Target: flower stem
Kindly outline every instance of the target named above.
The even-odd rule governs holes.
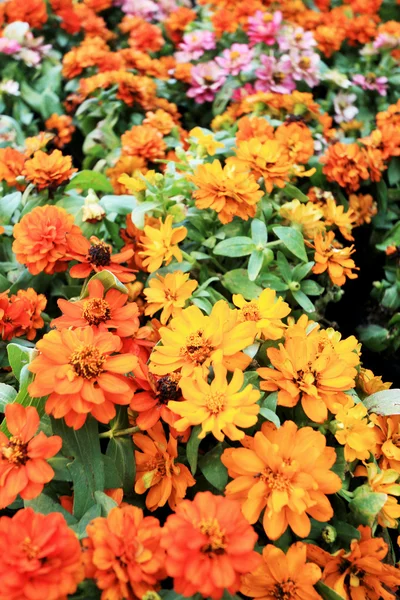
[[[119,430],[111,430],[104,432],[100,434],[99,435],[100,438],[112,438],[119,437],[136,433],[140,431],[140,428],[137,426]]]

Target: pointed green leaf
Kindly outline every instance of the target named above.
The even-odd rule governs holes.
[[[275,234],[283,243],[289,251],[293,253],[296,257],[305,262],[308,260],[304,242],[303,235],[297,230],[293,228],[289,227],[279,226],[275,226],[273,230]]]

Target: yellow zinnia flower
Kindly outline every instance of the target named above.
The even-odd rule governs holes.
[[[282,297],[276,298],[276,291],[271,289],[267,288],[260,295],[258,299],[247,302],[241,294],[237,294],[233,295],[233,303],[239,308],[240,320],[247,321],[255,321],[258,330],[260,330],[265,339],[277,340],[282,337],[285,326],[280,319],[287,317],[291,310],[288,304],[284,302]]]
[[[355,460],[368,460],[377,442],[377,434],[373,423],[368,420],[368,409],[361,403],[355,405],[351,399],[336,415],[336,425],[337,429],[335,435],[338,442],[344,446],[344,454],[346,461],[351,462]]]
[[[258,400],[261,394],[249,384],[241,390],[244,382],[244,373],[239,369],[235,369],[231,382],[227,382],[227,369],[221,364],[215,364],[214,369],[214,378],[210,385],[204,380],[202,370],[198,368],[193,376],[182,378],[180,384],[185,401],[170,401],[167,407],[182,418],[174,423],[176,431],[184,431],[191,425],[202,425],[202,430],[198,437],[202,440],[210,431],[218,441],[223,441],[225,435],[230,439],[236,441],[244,438],[245,434],[238,427],[248,428],[256,423],[259,410]]]
[[[297,225],[301,228],[303,235],[307,238],[312,239],[318,233],[324,231],[325,226],[321,219],[323,219],[323,212],[321,208],[317,206],[312,202],[302,204],[299,200],[295,199],[282,205],[279,211],[281,217],[289,224]]]
[[[400,518],[400,508],[396,496],[400,496],[400,483],[398,483],[400,476],[398,472],[392,469],[384,470],[380,470],[375,463],[370,463],[363,466],[358,466],[354,473],[355,477],[364,476],[368,477],[368,484],[372,493],[387,494],[387,499],[377,516],[378,524],[383,527],[397,528],[398,523],[397,519]]]
[[[222,363],[227,369],[232,371],[237,368],[244,370],[252,360],[241,351],[253,343],[256,332],[256,326],[254,322],[240,322],[238,311],[230,309],[228,303],[224,300],[220,300],[214,306],[209,316],[204,315],[198,307],[194,306],[184,309],[178,317],[173,318],[167,327],[161,327],[159,331],[161,343],[154,348],[150,357],[150,372],[162,376],[181,369],[182,376],[189,376],[196,367],[202,366],[206,373],[208,367],[212,364]]]
[[[182,262],[182,254],[177,244],[185,239],[188,230],[183,226],[175,228],[172,227],[173,221],[173,215],[167,215],[164,224],[160,218],[160,229],[145,225],[144,230],[145,236],[140,238],[143,250],[139,252],[139,256],[143,257],[143,266],[151,273],[160,268],[163,263],[168,266],[174,256],[178,262]]]
[[[191,296],[193,292],[199,284],[193,280],[189,280],[189,274],[185,274],[181,271],[177,271],[173,273],[169,273],[164,277],[158,275],[149,281],[149,287],[145,288],[144,292],[148,304],[145,310],[145,315],[153,315],[158,311],[162,309],[160,320],[164,326],[171,316],[175,317],[179,315],[185,306],[186,302]]]
[[[216,140],[212,134],[205,134],[200,127],[196,127],[189,132],[189,136],[196,139],[197,142],[196,145],[200,150],[205,150],[205,152],[211,156],[214,156],[218,148],[223,148],[224,144]]]

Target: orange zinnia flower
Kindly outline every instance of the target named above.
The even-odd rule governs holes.
[[[344,446],[344,456],[346,461],[350,463],[355,460],[368,460],[378,440],[378,436],[373,422],[368,419],[368,410],[362,403],[354,404],[353,400],[350,399],[346,406],[342,407],[335,416],[335,436],[338,442]]]
[[[83,540],[85,551],[83,555],[86,573],[86,577],[95,579],[97,587],[102,591],[101,600],[135,600],[144,596],[147,592],[154,591],[159,588],[158,582],[165,577],[164,567],[165,559],[165,553],[160,544],[162,530],[158,519],[149,516],[144,518],[142,509],[135,506],[126,505],[122,507],[116,507],[111,510],[106,518],[102,517],[95,518],[86,528],[88,537]]]
[[[269,539],[276,540],[280,538],[289,526],[298,537],[308,537],[311,528],[310,517],[322,522],[329,521],[333,516],[333,510],[326,494],[333,494],[341,489],[342,483],[339,477],[330,470],[336,460],[335,449],[326,446],[326,439],[324,435],[307,427],[299,429],[293,421],[286,421],[279,429],[267,422],[262,425],[262,429],[252,438],[246,439],[246,448],[230,448],[224,451],[221,459],[233,481],[228,484],[225,490],[227,496],[241,501],[243,514],[250,523],[256,523],[264,509],[263,523],[264,529]]]
[[[40,29],[46,23],[48,18],[46,4],[45,0],[30,0],[29,2],[25,3],[18,0],[10,0],[6,3],[5,10],[6,20],[11,23],[16,21],[29,23],[30,27]]]
[[[8,147],[6,148],[0,148],[0,181],[5,181],[10,186],[14,186],[18,188],[24,187],[17,183],[17,177],[21,177],[25,161],[25,155],[12,148]]]
[[[170,13],[163,23],[166,29],[167,34],[171,40],[177,44],[181,41],[182,37],[187,25],[196,19],[196,12],[189,8],[184,6],[179,6],[174,10]]]
[[[149,125],[140,125],[138,126],[134,126],[121,136],[122,151],[125,155],[141,157],[149,161],[153,161],[160,158],[163,158],[165,154],[166,146],[161,133],[155,128]]]
[[[45,125],[46,129],[55,133],[54,143],[57,148],[63,148],[66,144],[70,143],[72,139],[72,135],[75,131],[75,127],[72,123],[72,117],[65,115],[52,114],[50,118],[45,121]]]
[[[34,512],[32,508],[25,508],[15,513],[12,518],[6,516],[0,517],[0,582],[0,600],[32,600],[36,597],[48,600],[63,600],[68,596],[76,591],[78,584],[84,579],[84,571],[82,563],[82,555],[79,541],[76,535],[67,525],[64,518],[60,513],[54,512],[46,515]]]
[[[244,116],[237,121],[238,129],[236,135],[236,141],[238,142],[250,140],[252,138],[257,138],[262,143],[274,139],[274,130],[266,118],[258,117],[254,116],[250,117]]]
[[[75,329],[79,327],[98,327],[102,329],[112,330],[118,337],[128,337],[134,335],[140,327],[138,305],[134,302],[128,303],[128,295],[123,293],[116,289],[111,288],[104,295],[104,287],[100,280],[96,279],[92,279],[88,284],[88,297],[75,302],[60,299],[56,302],[64,315],[53,320],[51,325],[59,330],[67,328]]]
[[[67,255],[68,243],[72,237],[81,237],[80,228],[74,224],[74,217],[64,209],[56,206],[45,205],[36,207],[22,217],[20,221],[14,226],[13,233],[15,239],[12,248],[18,262],[27,266],[31,274],[36,275],[42,272],[49,274],[65,271],[69,265],[65,262],[69,260]]]
[[[328,417],[328,410],[336,414],[341,407],[346,404],[349,398],[344,392],[354,387],[357,373],[355,366],[359,364],[359,356],[354,350],[356,341],[353,337],[340,341],[337,347],[326,337],[324,332],[308,335],[302,335],[296,331],[291,337],[287,337],[284,344],[279,344],[279,348],[271,348],[267,349],[267,355],[274,368],[260,368],[256,371],[265,381],[261,382],[261,389],[269,391],[278,391],[278,404],[282,406],[294,407],[300,400],[304,411],[311,420],[318,423],[324,422]]]
[[[376,426],[378,440],[377,441],[377,447],[375,450],[375,455],[379,460],[379,464],[382,469],[393,469],[400,473],[400,415],[394,415],[389,417],[371,414],[370,419]]]
[[[374,375],[373,371],[365,368],[360,368],[357,379],[357,386],[365,395],[370,395],[376,392],[386,390],[390,388],[393,382],[382,382],[382,376],[378,376]]]
[[[193,194],[197,208],[202,209],[211,208],[217,212],[219,220],[224,224],[231,222],[236,215],[244,220],[255,216],[257,204],[264,194],[253,177],[247,173],[239,170],[235,165],[227,165],[223,167],[218,159],[212,163],[200,164],[189,178],[197,187]]]
[[[71,178],[71,176],[78,170],[72,167],[72,160],[71,156],[63,156],[60,150],[55,150],[49,154],[39,150],[34,153],[32,158],[26,160],[22,174],[25,176],[26,180],[34,184],[40,190],[51,187],[56,188]]]
[[[340,205],[337,205],[333,197],[328,197],[325,204],[322,208],[324,215],[325,224],[327,227],[332,226],[336,226],[345,239],[350,241],[354,241],[354,238],[351,234],[356,217],[354,212],[350,207],[348,211],[344,211],[344,206]]]
[[[173,256],[178,262],[182,262],[182,253],[177,245],[186,238],[187,232],[187,228],[182,226],[174,228],[172,226],[174,219],[172,215],[168,215],[164,222],[159,218],[159,227],[154,227],[150,225],[145,225],[144,230],[144,235],[139,239],[143,249],[139,253],[143,260],[143,267],[146,267],[150,274],[160,268],[163,263],[167,265],[171,263]]]
[[[69,238],[69,258],[80,262],[69,270],[72,278],[87,278],[93,271],[97,273],[105,270],[111,272],[123,283],[134,281],[135,276],[131,268],[123,266],[122,263],[127,262],[132,257],[134,253],[132,249],[128,249],[116,254],[112,254],[112,246],[106,243],[93,236],[88,240],[82,235]]]
[[[44,321],[41,315],[47,304],[47,300],[45,294],[38,294],[33,288],[29,288],[26,290],[18,290],[17,295],[11,296],[11,301],[23,300],[25,305],[25,313],[29,318],[29,324],[18,329],[13,333],[16,336],[26,335],[27,340],[32,340],[35,338],[37,330],[42,328],[44,325]]]
[[[286,148],[291,162],[298,164],[306,164],[313,155],[314,153],[314,141],[310,129],[303,123],[290,122],[280,125],[275,132],[275,139],[282,143]]]
[[[172,401],[168,402],[168,408],[182,417],[174,423],[174,427],[177,431],[182,432],[192,425],[201,425],[202,429],[198,436],[202,440],[210,431],[219,442],[224,440],[225,435],[230,439],[235,441],[244,438],[245,433],[237,427],[247,428],[256,424],[260,407],[257,403],[261,394],[250,384],[244,386],[244,373],[239,369],[235,369],[232,379],[227,383],[227,369],[221,364],[215,364],[213,368],[214,372],[214,380],[209,384],[204,380],[202,370],[196,370],[192,376],[182,378],[180,384],[184,400],[179,402]]]
[[[162,344],[155,347],[150,358],[150,372],[163,376],[171,373],[180,369],[183,376],[190,376],[196,367],[202,366],[206,373],[211,364],[221,363],[230,370],[237,368],[244,370],[252,360],[241,351],[253,343],[256,331],[256,325],[253,321],[239,322],[238,311],[231,310],[226,301],[220,300],[213,307],[210,315],[204,315],[198,307],[192,306],[183,310],[180,316],[172,319],[167,327],[161,327],[159,331]]]
[[[290,224],[294,224],[295,228],[300,228],[305,238],[312,238],[319,232],[323,231],[325,228],[323,221],[323,212],[320,206],[316,206],[313,202],[301,203],[299,200],[295,199],[285,203],[280,207],[279,212],[280,216],[287,222]]]
[[[162,324],[165,325],[170,317],[175,317],[179,315],[194,291],[198,285],[197,281],[189,279],[189,274],[185,274],[179,270],[174,272],[166,274],[165,278],[159,275],[149,280],[149,287],[144,289],[144,294],[146,297],[147,305],[145,309],[145,315],[153,315],[158,311],[162,309],[160,319]]]
[[[11,435],[10,439],[0,430],[0,510],[13,503],[18,495],[27,500],[35,498],[42,492],[44,485],[54,477],[54,471],[45,460],[56,456],[62,445],[62,439],[58,436],[47,437],[43,432],[36,434],[40,421],[36,408],[30,406],[26,407],[16,403],[6,405],[5,414],[7,427]]]
[[[369,194],[349,194],[349,206],[355,214],[355,221],[354,226],[359,226],[365,223],[370,223],[372,218],[377,214],[377,203],[373,199],[373,197]]]
[[[134,382],[139,391],[135,393],[130,404],[131,410],[138,414],[136,418],[136,425],[143,430],[147,430],[158,422],[160,418],[172,427],[174,423],[179,417],[173,413],[167,406],[169,401],[181,399],[182,395],[179,387],[179,383],[181,376],[177,373],[168,374],[158,378],[149,373],[148,365],[139,360],[139,365],[133,370],[135,377]]]
[[[227,165],[235,165],[238,171],[250,171],[257,180],[260,176],[264,178],[265,186],[268,193],[272,192],[274,185],[280,188],[284,187],[289,175],[290,167],[293,165],[288,156],[286,148],[282,143],[276,140],[269,140],[263,143],[256,138],[253,138],[247,141],[239,142],[236,152],[236,156],[227,159]]]
[[[284,302],[282,297],[276,298],[276,291],[268,288],[262,291],[258,299],[247,302],[241,294],[234,294],[232,298],[233,303],[239,310],[239,321],[255,321],[258,332],[266,339],[276,340],[282,338],[285,326],[281,319],[289,315],[291,310],[288,304]]]
[[[321,579],[321,569],[314,563],[307,563],[307,545],[300,541],[290,546],[286,554],[279,548],[272,545],[265,546],[262,554],[263,562],[252,572],[242,577],[241,593],[254,599],[269,600],[280,598],[286,600],[322,600],[313,586]]]
[[[400,572],[398,568],[382,562],[388,553],[388,545],[381,537],[373,538],[369,527],[359,526],[358,529],[361,534],[361,540],[352,540],[349,551],[342,549],[333,555],[311,544],[307,545],[307,555],[309,559],[323,568],[322,581],[340,596],[346,600],[394,600],[398,597],[396,591],[400,585]]]
[[[121,349],[121,339],[107,331],[97,331],[88,327],[73,330],[68,329],[50,331],[36,344],[40,354],[29,364],[29,370],[36,375],[34,382],[29,385],[29,393],[34,397],[48,396],[45,407],[47,414],[51,414],[56,418],[64,417],[68,426],[79,429],[84,423],[89,412],[100,422],[107,423],[115,416],[115,404],[128,405],[132,399],[133,391],[128,379],[123,375],[133,370],[137,363],[137,358],[130,354],[112,355]]]
[[[174,578],[174,592],[189,597],[199,592],[204,597],[209,597],[215,600],[219,600],[226,589],[232,596],[239,590],[241,576],[254,570],[262,560],[253,549],[258,536],[241,514],[240,507],[237,503],[221,496],[215,496],[208,491],[197,494],[193,501],[183,500],[178,506],[174,515],[169,516],[163,528],[162,546],[167,550],[166,568],[168,575]]]
[[[161,423],[159,421],[155,426],[147,431],[147,435],[139,433],[133,435],[134,444],[140,451],[135,451],[136,473],[135,493],[142,494],[148,491],[146,498],[146,506],[151,512],[167,503],[173,511],[186,495],[187,487],[195,485],[195,480],[186,466],[181,463],[175,462],[178,456],[177,445],[177,439],[170,434],[168,443]]]
[[[4,340],[11,340],[14,336],[18,337],[24,334],[30,326],[31,322],[28,310],[29,305],[28,300],[14,296],[10,298],[7,291],[0,294],[0,326],[1,338]]]
[[[168,135],[176,125],[176,123],[171,114],[162,109],[159,109],[154,112],[150,111],[146,113],[146,116],[142,123],[145,125],[149,125],[153,127],[159,131],[163,135]]]
[[[354,262],[350,257],[355,251],[353,245],[344,249],[339,243],[334,240],[335,236],[334,232],[330,231],[325,233],[316,233],[314,240],[314,245],[308,242],[307,245],[315,250],[314,258],[315,264],[312,269],[313,273],[320,274],[327,271],[332,283],[339,286],[343,286],[346,281],[346,277],[353,280],[359,276],[352,271],[358,270]]]
[[[368,165],[365,149],[363,149],[356,143],[346,144],[338,142],[328,147],[320,162],[324,163],[323,172],[329,181],[335,181],[342,187],[346,188],[351,191],[357,191],[360,186],[361,180],[366,180],[369,178]]]

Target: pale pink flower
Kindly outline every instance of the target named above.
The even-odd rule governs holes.
[[[301,51],[311,51],[317,44],[311,31],[306,31],[301,27],[295,27],[291,25],[285,25],[280,31],[277,40],[280,50],[284,52],[290,52],[294,50]]]
[[[21,49],[21,45],[15,40],[8,39],[4,37],[0,37],[0,53],[11,55],[16,53]]]
[[[376,91],[382,96],[386,96],[387,92],[388,81],[387,77],[383,76],[377,77],[372,73],[365,76],[360,74],[355,75],[352,80],[354,84],[360,87],[364,90]]]
[[[280,59],[279,62],[274,56],[264,55],[260,58],[262,66],[256,70],[256,75],[258,79],[255,84],[255,88],[257,91],[274,92],[282,94],[287,94],[292,92],[296,87],[291,74],[291,65],[286,59],[284,60]]]
[[[250,49],[247,44],[234,43],[230,48],[223,51],[221,56],[218,56],[215,61],[223,70],[225,74],[236,76],[243,72],[249,71],[254,54],[254,51]]]
[[[335,112],[335,116],[334,118],[337,123],[348,122],[352,121],[359,111],[357,107],[353,105],[357,98],[356,94],[347,94],[343,92],[339,92],[335,97],[333,101]]]
[[[251,46],[262,42],[268,45],[273,45],[275,42],[277,33],[278,33],[282,19],[282,14],[279,10],[272,14],[268,12],[257,11],[254,15],[248,18],[248,27],[247,34],[249,38]]]
[[[320,57],[316,52],[305,53],[301,53],[296,50],[292,50],[290,53],[281,57],[282,60],[286,60],[290,63],[292,76],[295,81],[304,81],[308,86],[313,87],[319,83],[319,69]]]
[[[189,62],[192,60],[198,60],[203,55],[205,50],[215,49],[216,45],[215,36],[213,32],[206,30],[197,30],[187,33],[183,36],[183,40],[179,45],[179,50],[183,53],[180,59],[185,55],[185,60],[179,60],[179,62]],[[180,55],[181,53],[176,53]]]
[[[205,102],[210,102],[214,100],[216,94],[226,81],[226,78],[222,70],[214,61],[211,61],[206,63],[201,63],[197,65],[193,66],[191,73],[191,86],[187,92],[187,96],[194,99],[197,103],[201,104]]]

